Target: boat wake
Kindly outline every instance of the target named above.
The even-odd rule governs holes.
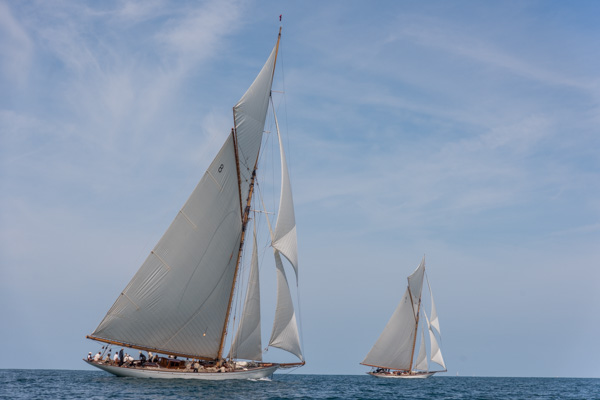
[[[257,382],[262,381],[266,381],[270,382],[273,380],[269,377],[265,377],[261,378],[249,378],[248,381],[253,381]]]

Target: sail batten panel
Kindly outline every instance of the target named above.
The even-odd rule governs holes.
[[[289,352],[295,355],[301,360],[303,360],[302,350],[300,344],[298,329],[295,312],[289,288],[288,283],[279,252],[275,249],[274,254],[276,263],[277,277],[277,300],[275,316],[269,346],[276,347]]]
[[[178,353],[193,354],[204,357],[216,357],[220,341],[234,274],[241,233],[241,221],[233,136],[229,136],[215,159],[186,202],[154,249],[135,275],[93,334],[104,338]],[[213,179],[219,181],[219,186],[215,185]]]

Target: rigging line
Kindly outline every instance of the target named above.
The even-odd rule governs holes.
[[[274,166],[275,164],[274,160],[275,156],[273,135],[271,134],[273,130],[272,128],[273,122],[272,118],[267,118],[265,123],[268,123],[268,129],[263,130],[263,145],[260,147],[264,150],[259,153],[259,157],[260,165],[262,165],[261,171],[271,171],[271,188],[275,188],[274,181],[275,183],[275,170]],[[272,115],[273,113],[272,97],[270,97],[270,102],[271,106],[269,110],[269,115]],[[276,195],[271,196],[271,197],[275,203]],[[261,173],[261,175],[265,176],[266,181],[266,173]],[[256,183],[258,180],[258,173],[255,181]],[[270,160],[266,159],[270,156]],[[271,145],[269,150],[269,144]]]
[[[281,50],[278,59],[280,66],[279,70],[282,78],[280,78],[283,89],[282,91],[273,91],[271,92],[281,93],[283,100],[283,110],[285,123],[286,143],[286,148],[290,149],[290,137],[289,132],[288,113],[287,100],[285,78],[285,66],[284,68],[285,61],[284,50]],[[288,161],[288,170],[292,169],[291,154],[286,154]],[[279,110],[281,106],[281,102],[277,107],[277,110]]]
[[[259,186],[258,195],[260,199],[265,213],[265,217],[267,222],[271,241],[273,240],[273,236],[274,234],[270,220],[268,213],[266,210],[266,206],[264,202],[264,199],[262,195],[262,192]]]

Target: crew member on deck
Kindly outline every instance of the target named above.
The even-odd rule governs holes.
[[[119,366],[121,366],[124,362],[124,355],[123,348],[121,348],[118,354],[119,354]]]

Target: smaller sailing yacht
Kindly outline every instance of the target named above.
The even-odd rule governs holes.
[[[378,339],[361,364],[374,367],[368,374],[378,377],[387,378],[427,378],[438,372],[447,372],[446,368],[436,336],[440,337],[440,326],[428,279],[427,283],[431,297],[431,310],[429,319],[422,305],[422,291],[425,274],[425,256],[415,271],[408,278],[408,286],[401,301]],[[442,366],[443,370],[431,371],[428,367],[425,334],[424,329],[429,331],[430,351],[430,361]],[[418,355],[415,360],[415,352],[419,330],[420,332],[420,343]],[[426,324],[421,320],[420,315],[424,317]]]

